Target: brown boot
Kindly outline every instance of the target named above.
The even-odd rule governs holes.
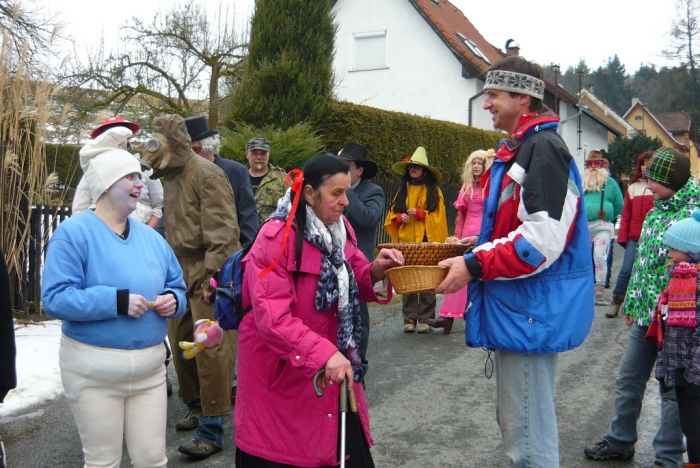
[[[608,318],[614,318],[618,316],[619,310],[621,306],[624,299],[624,294],[614,293],[612,303],[612,310],[608,312],[604,315]]]
[[[446,335],[450,333],[452,326],[454,322],[454,318],[440,317],[436,319],[428,319],[427,322],[428,325],[433,328],[443,328],[443,334]]]

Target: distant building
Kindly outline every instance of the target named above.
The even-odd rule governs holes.
[[[696,179],[700,177],[700,159],[691,119],[684,111],[653,114],[638,98],[634,98],[630,108],[623,117],[638,133],[651,138],[659,138],[665,146],[673,147],[689,155],[691,164],[691,171]]]

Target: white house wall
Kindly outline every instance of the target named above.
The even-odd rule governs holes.
[[[592,149],[603,149],[607,151],[608,147],[607,137],[608,133],[607,129],[589,116],[584,113],[581,117],[581,138],[579,143],[577,108],[570,104],[566,103],[560,101],[560,114],[561,122],[559,132],[566,144],[570,152],[575,158],[580,171],[582,171],[585,157]]]
[[[333,67],[336,81],[335,94],[338,99],[383,109],[411,113],[436,119],[468,124],[467,100],[477,92],[477,79],[464,79],[461,75],[461,64],[408,0],[338,0],[333,9],[338,30],[336,37],[336,50]],[[386,31],[386,68],[363,71],[354,71],[355,57],[355,34]]]

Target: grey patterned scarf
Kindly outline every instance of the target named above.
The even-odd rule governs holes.
[[[338,301],[338,318],[337,347],[350,361],[353,367],[354,379],[359,382],[362,378],[362,367],[357,346],[359,342],[362,330],[360,312],[359,289],[352,269],[345,258],[344,251],[347,235],[343,218],[329,226],[325,225],[315,214],[310,207],[306,205],[306,227],[303,234],[305,239],[320,250],[322,254],[322,263],[315,295],[315,306],[317,311],[322,312],[329,310],[334,303]],[[291,205],[290,189],[280,198],[276,211],[269,217],[277,219],[287,219]]]

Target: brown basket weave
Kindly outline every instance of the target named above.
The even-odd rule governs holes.
[[[386,274],[389,278],[397,294],[402,294],[432,292],[444,279],[448,273],[448,268],[440,266],[421,266],[416,265],[412,266],[405,266],[392,268],[387,270]]]
[[[462,255],[473,247],[462,244],[434,243],[422,242],[424,243],[387,243],[377,245],[378,249],[387,248],[393,248],[401,251],[404,257],[404,265],[436,265],[442,260],[453,257]]]

